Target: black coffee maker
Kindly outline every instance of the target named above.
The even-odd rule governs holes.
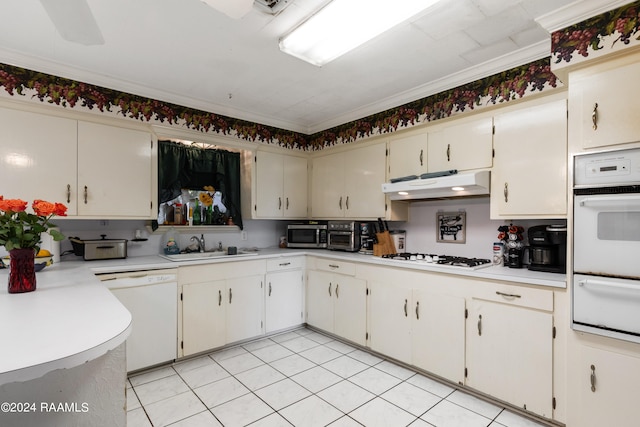
[[[528,228],[529,252],[529,264],[528,268],[531,270],[560,273],[566,273],[567,230],[566,225],[540,225]]]

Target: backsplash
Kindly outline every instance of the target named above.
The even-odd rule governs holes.
[[[523,226],[525,230],[534,225],[566,223],[566,220],[519,220],[507,221],[490,219],[490,208],[489,197],[481,197],[479,198],[467,198],[414,202],[409,206],[409,221],[391,223],[389,228],[406,230],[406,240],[407,252],[415,252],[441,254],[485,258],[492,258],[493,250],[493,242],[497,241],[498,227],[512,223]],[[466,224],[465,243],[437,243],[437,212],[455,212],[463,210],[466,214]],[[523,239],[527,242],[526,231]]]

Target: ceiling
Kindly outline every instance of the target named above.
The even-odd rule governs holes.
[[[278,39],[323,4],[326,0],[291,0],[285,9],[274,16],[256,7],[240,19],[233,19],[197,0],[86,0],[104,37],[105,44],[89,46],[64,40],[56,30],[39,0],[3,0],[5,17],[0,28],[0,62],[31,69],[168,102],[309,134],[397,106],[550,55],[550,32],[631,1],[579,0],[442,0],[421,14],[320,68],[279,52]]]

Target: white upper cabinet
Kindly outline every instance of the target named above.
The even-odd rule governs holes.
[[[6,199],[21,199],[30,203],[37,198],[53,202],[63,203],[68,207],[67,215],[76,215],[77,161],[77,121],[69,119],[0,107],[0,194]]]
[[[255,196],[253,218],[307,218],[307,185],[308,181],[307,166],[307,159],[303,157],[292,156],[264,151],[257,151],[255,158],[255,178],[254,189]]]
[[[612,60],[572,72],[569,76],[569,104],[570,118],[569,138],[571,151],[576,152],[586,149],[640,141],[640,105],[637,101],[640,96],[640,55],[636,54]]]
[[[68,207],[67,216],[94,218],[153,218],[155,214],[152,204],[156,197],[155,149],[149,132],[87,122],[12,109],[0,108],[0,155],[1,159],[0,178],[6,188],[0,187],[0,194],[7,198],[19,198],[29,202],[35,199],[63,203]]]
[[[488,168],[492,167],[492,158],[493,124],[492,117],[486,117],[479,119],[475,118],[471,120],[465,119],[460,119],[437,129],[429,130],[428,151],[428,172],[436,172],[455,169],[460,171],[465,170]]]
[[[386,150],[386,143],[378,143],[359,148],[318,157],[313,159],[312,181],[312,217],[317,218],[344,218],[361,219],[385,217],[385,197],[380,188],[385,180]]]
[[[428,132],[423,128],[418,132],[410,133],[390,139],[389,146],[389,179],[404,177],[414,175],[419,176],[427,171]]]
[[[556,218],[565,217],[567,212],[567,107],[564,95],[558,99],[496,115],[494,140],[495,156],[491,182],[491,219],[510,219],[516,217],[545,217]]]
[[[154,212],[152,204],[154,190],[153,162],[155,158],[153,145],[150,133],[142,131],[115,127],[101,124],[78,121],[78,215],[85,216],[128,217],[151,218]]]

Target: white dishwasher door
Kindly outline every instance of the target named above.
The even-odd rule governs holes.
[[[130,312],[133,320],[132,331],[126,342],[126,355],[127,371],[131,372],[162,363],[175,360],[177,356],[177,309],[178,305],[177,284],[177,270],[153,270],[149,271],[108,274],[102,274],[97,276],[111,291]]]

